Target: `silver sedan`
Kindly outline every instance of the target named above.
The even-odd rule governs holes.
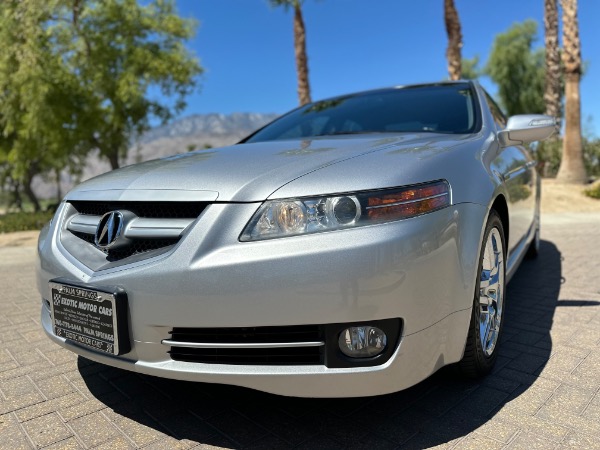
[[[128,370],[175,379],[239,385],[284,395],[318,397],[367,396],[392,392],[412,386],[449,363],[471,378],[487,374],[496,360],[507,304],[505,286],[526,254],[536,256],[539,243],[539,179],[533,159],[523,144],[548,138],[556,129],[554,118],[534,114],[508,118],[479,85],[472,82],[449,82],[374,90],[307,104],[275,120],[238,144],[229,147],[197,151],[126,167],[84,182],[66,196],[52,221],[40,234],[37,275],[43,328],[53,341],[91,360]]]

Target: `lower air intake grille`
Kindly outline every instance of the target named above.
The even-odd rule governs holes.
[[[320,330],[318,325],[301,325],[297,326],[248,327],[238,328],[173,328],[171,340],[186,342],[236,343],[261,343],[315,341],[320,339]]]
[[[172,347],[170,354],[173,360],[199,363],[253,365],[315,365],[322,364],[322,358],[318,347],[280,348],[256,349],[242,349],[238,348],[226,349],[220,349],[210,348],[202,349],[179,347]]]
[[[178,361],[218,364],[278,365],[316,365],[323,364],[324,358],[323,345],[302,346],[302,342],[307,344],[323,341],[323,333],[320,325],[302,325],[300,326],[265,327],[229,328],[174,328],[170,339],[173,343],[169,352],[172,359]],[[282,346],[275,347],[249,348],[242,346],[255,344],[268,346],[268,344],[289,343],[297,345],[288,347]],[[183,346],[187,343],[196,343],[215,344],[214,348],[194,348]],[[241,346],[231,348],[215,347],[228,344]]]

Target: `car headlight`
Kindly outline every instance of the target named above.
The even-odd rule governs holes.
[[[261,205],[240,236],[240,241],[251,241],[342,229],[404,219],[428,213],[450,205],[450,188],[445,180],[428,183],[391,189],[306,198],[296,198],[267,201]]]

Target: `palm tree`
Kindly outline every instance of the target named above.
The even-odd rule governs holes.
[[[586,181],[586,172],[583,160],[581,129],[580,81],[581,73],[581,50],[577,14],[577,0],[562,0],[563,18],[563,50],[562,57],[565,73],[565,130],[561,163],[556,179],[569,183],[582,183]]]
[[[310,87],[308,77],[308,64],[306,50],[306,34],[301,7],[304,0],[269,0],[273,6],[282,6],[287,9],[291,6],[294,10],[294,40],[296,67],[297,71],[299,104],[303,105],[311,102]]]
[[[546,70],[545,77],[545,86],[544,99],[546,107],[545,114],[558,118],[560,115],[560,104],[561,100],[560,83],[561,70],[558,37],[558,9],[557,0],[544,0],[544,7],[545,48],[545,66]]]
[[[444,11],[445,25],[448,38],[448,45],[446,55],[448,62],[448,69],[450,80],[457,80],[461,78],[461,58],[462,38],[460,20],[453,0],[444,0]]]

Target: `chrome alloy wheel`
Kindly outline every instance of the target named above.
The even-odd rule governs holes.
[[[487,357],[491,356],[497,343],[499,334],[503,311],[505,266],[504,263],[504,253],[503,246],[499,230],[496,228],[492,228],[485,244],[481,269],[480,280],[479,307],[479,336],[481,343],[482,350]]]

